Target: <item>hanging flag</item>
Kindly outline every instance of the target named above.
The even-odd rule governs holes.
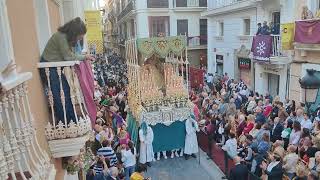
[[[281,27],[282,31],[281,29],[281,42],[282,50],[293,50],[294,31],[294,23],[285,23],[287,24],[282,24]]]
[[[269,61],[272,53],[272,37],[269,35],[256,35],[258,36],[254,36],[252,44],[251,52],[253,53],[253,58],[254,60],[263,61]]]
[[[103,52],[103,46],[102,27],[102,21],[101,12],[97,10],[98,11],[85,11],[85,21],[87,29],[86,38],[87,38],[88,46],[90,53],[95,54],[102,54]]]
[[[319,37],[320,31],[320,20],[310,20],[306,21],[296,21],[295,26],[295,42],[307,44],[320,44],[320,35]]]

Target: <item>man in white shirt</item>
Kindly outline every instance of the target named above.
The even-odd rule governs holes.
[[[301,121],[301,125],[302,129],[305,128],[311,130],[312,130],[313,126],[312,122],[309,118],[309,116],[306,112],[304,115],[304,119]]]
[[[234,159],[233,158],[237,156],[237,141],[235,137],[235,134],[230,132],[229,137],[230,137],[226,142],[224,146],[223,145],[222,149],[227,152],[230,157],[230,158]]]

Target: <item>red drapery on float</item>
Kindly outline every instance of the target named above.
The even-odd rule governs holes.
[[[204,85],[204,70],[192,67],[189,68],[190,74],[190,82],[191,88],[194,88],[199,87],[200,84]]]

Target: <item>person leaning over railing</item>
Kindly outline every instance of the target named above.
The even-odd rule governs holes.
[[[78,17],[58,28],[57,32],[53,34],[47,43],[45,48],[41,56],[40,62],[49,62],[72,61],[95,60],[90,54],[84,55],[75,53],[75,47],[78,41],[82,40],[87,31],[85,23]],[[58,121],[60,120],[64,120],[64,113],[63,106],[61,100],[59,75],[55,66],[50,69],[50,82],[53,98],[55,115]],[[65,76],[61,73],[61,80],[65,98],[66,116],[68,122],[75,119],[75,114],[73,109],[71,100],[70,95],[70,88]],[[40,72],[43,82],[47,87],[47,80],[44,69],[41,69]]]

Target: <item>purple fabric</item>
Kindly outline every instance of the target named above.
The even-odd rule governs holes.
[[[97,115],[96,109],[96,105],[94,101],[94,78],[91,65],[89,61],[82,61],[79,65],[75,65],[75,70],[78,77],[82,92],[83,93],[85,102],[88,112],[92,125],[92,127],[94,127],[96,118],[96,113]]]
[[[116,113],[112,112],[114,113],[112,113],[114,117],[116,119],[116,123],[118,129],[119,128],[124,124],[124,120],[121,116]]]
[[[320,42],[320,35],[319,37],[320,31],[320,20],[309,20],[307,21],[297,21],[295,24],[295,42],[309,44],[319,44]]]
[[[253,38],[253,39],[251,51],[253,54],[253,59],[255,60],[264,61],[268,61],[270,60],[270,56],[272,53],[272,37],[269,35],[258,35]]]

